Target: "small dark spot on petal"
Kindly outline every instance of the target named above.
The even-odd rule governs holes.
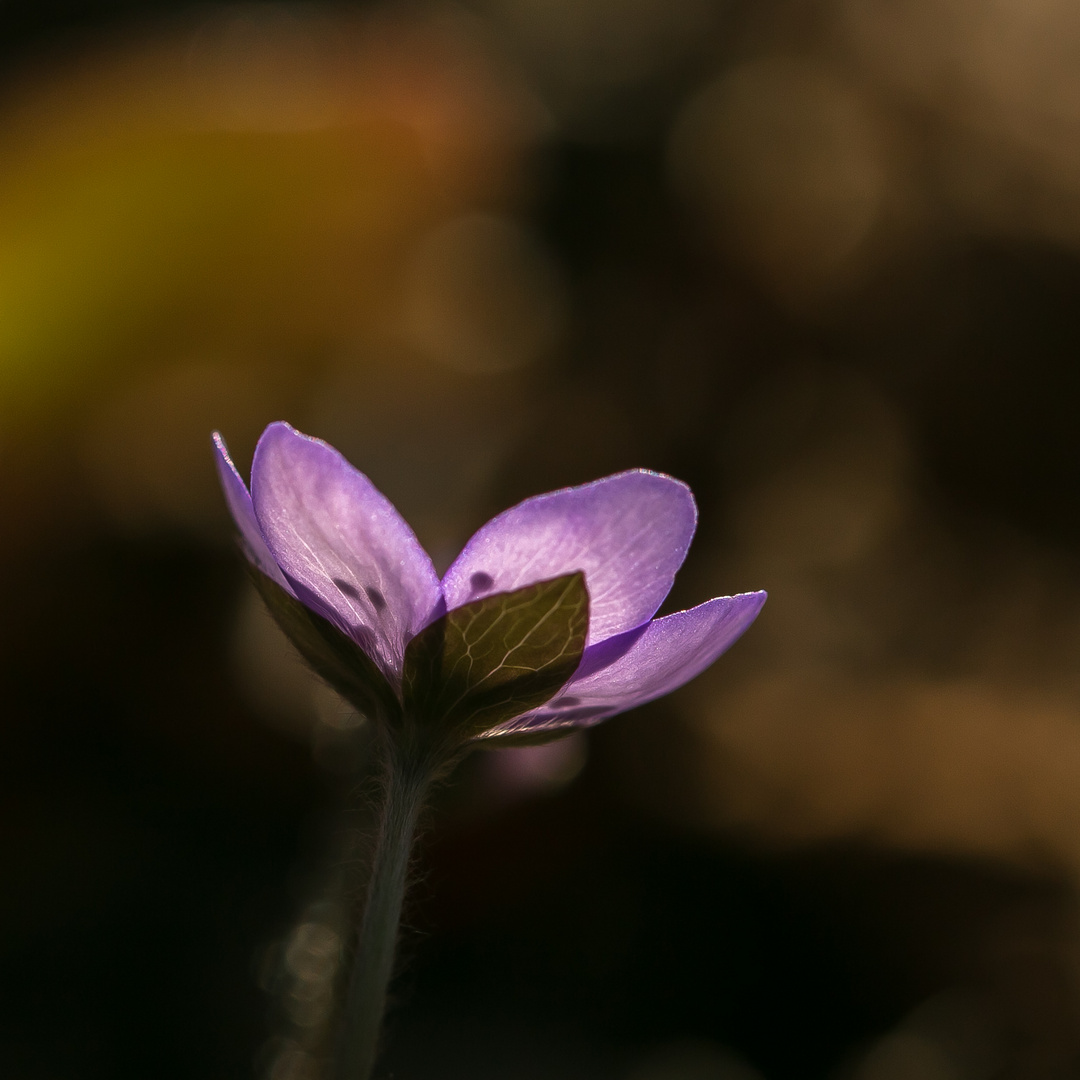
[[[565,696],[554,701],[549,702],[548,708],[561,709],[572,708],[580,705],[582,699],[572,696]]]
[[[494,584],[494,579],[490,574],[480,571],[472,574],[470,578],[470,584],[474,592],[482,592],[491,589]]]
[[[371,586],[364,588],[368,598],[377,612],[381,612],[388,606],[383,594],[377,589]]]
[[[350,583],[340,578],[333,578],[333,584],[344,594],[353,599],[360,599],[360,592]]]

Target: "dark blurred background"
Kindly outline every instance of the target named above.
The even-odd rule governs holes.
[[[527,495],[639,465],[674,473],[695,488],[702,524],[671,605],[759,587],[772,595],[757,625],[714,669],[671,698],[547,749],[474,756],[437,798],[423,840],[381,1075],[405,1080],[1049,1080],[1080,1076],[1080,271],[1080,8],[1068,0],[482,0],[456,4],[199,4],[6,0],[0,10],[0,1070],[3,1080],[321,1080],[349,906],[370,823],[367,732],[295,659],[250,592],[213,473],[208,433],[220,427],[245,469],[262,425],[281,417],[339,447],[398,504],[442,568],[487,516]]]

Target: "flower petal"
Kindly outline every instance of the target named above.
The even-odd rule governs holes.
[[[556,730],[560,728],[590,726],[616,714],[645,703],[677,689],[707,668],[743,634],[758,614],[768,595],[762,591],[713,599],[694,608],[656,619],[646,626],[587,651],[578,672],[559,695],[545,705],[488,733],[488,737],[510,732]]]
[[[404,519],[368,479],[326,443],[301,434],[280,421],[267,427],[257,446],[252,469],[252,497],[255,514],[269,550],[302,601],[340,627],[363,647],[387,674],[399,680],[405,643],[442,608],[440,584],[431,562]]]
[[[246,486],[230,456],[224,440],[219,433],[213,432],[216,463],[221,484],[232,516],[242,538],[246,555],[259,570],[292,595],[293,591],[270,553],[256,519],[250,495]]]
[[[473,536],[445,576],[442,587],[450,610],[491,591],[512,591],[532,583],[580,570],[585,572],[590,599],[590,645],[638,626],[651,618],[671,588],[676,572],[682,563],[696,527],[696,508],[689,487],[671,477],[636,469],[584,485],[530,498],[492,519]]]

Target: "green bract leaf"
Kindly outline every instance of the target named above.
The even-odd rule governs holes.
[[[303,605],[267,576],[252,568],[252,577],[256,587],[274,619],[292,643],[316,673],[363,714],[373,719],[395,722],[399,719],[401,708],[393,691],[383,674],[359,646],[330,623]]]
[[[452,610],[427,627],[410,642],[405,650],[403,691],[406,713],[422,727],[444,730],[467,740],[548,701],[571,677],[580,663],[588,630],[589,600],[582,572],[538,583],[512,592],[494,594]]]

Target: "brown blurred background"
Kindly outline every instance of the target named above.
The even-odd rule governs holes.
[[[400,506],[442,568],[488,515],[529,494],[639,465],[672,472],[696,490],[702,525],[671,605],[763,586],[772,596],[756,627],[717,667],[675,696],[550,749],[474,757],[440,796],[426,832],[383,1073],[404,1080],[1043,1080],[1080,1076],[1080,7],[1061,0],[489,0],[458,4],[190,4],[8,0],[0,12],[0,1075],[9,1080],[321,1080],[351,886],[370,814],[365,728],[300,668],[248,589],[213,473],[208,433],[220,427],[245,468],[262,425],[282,417],[338,446]]]

